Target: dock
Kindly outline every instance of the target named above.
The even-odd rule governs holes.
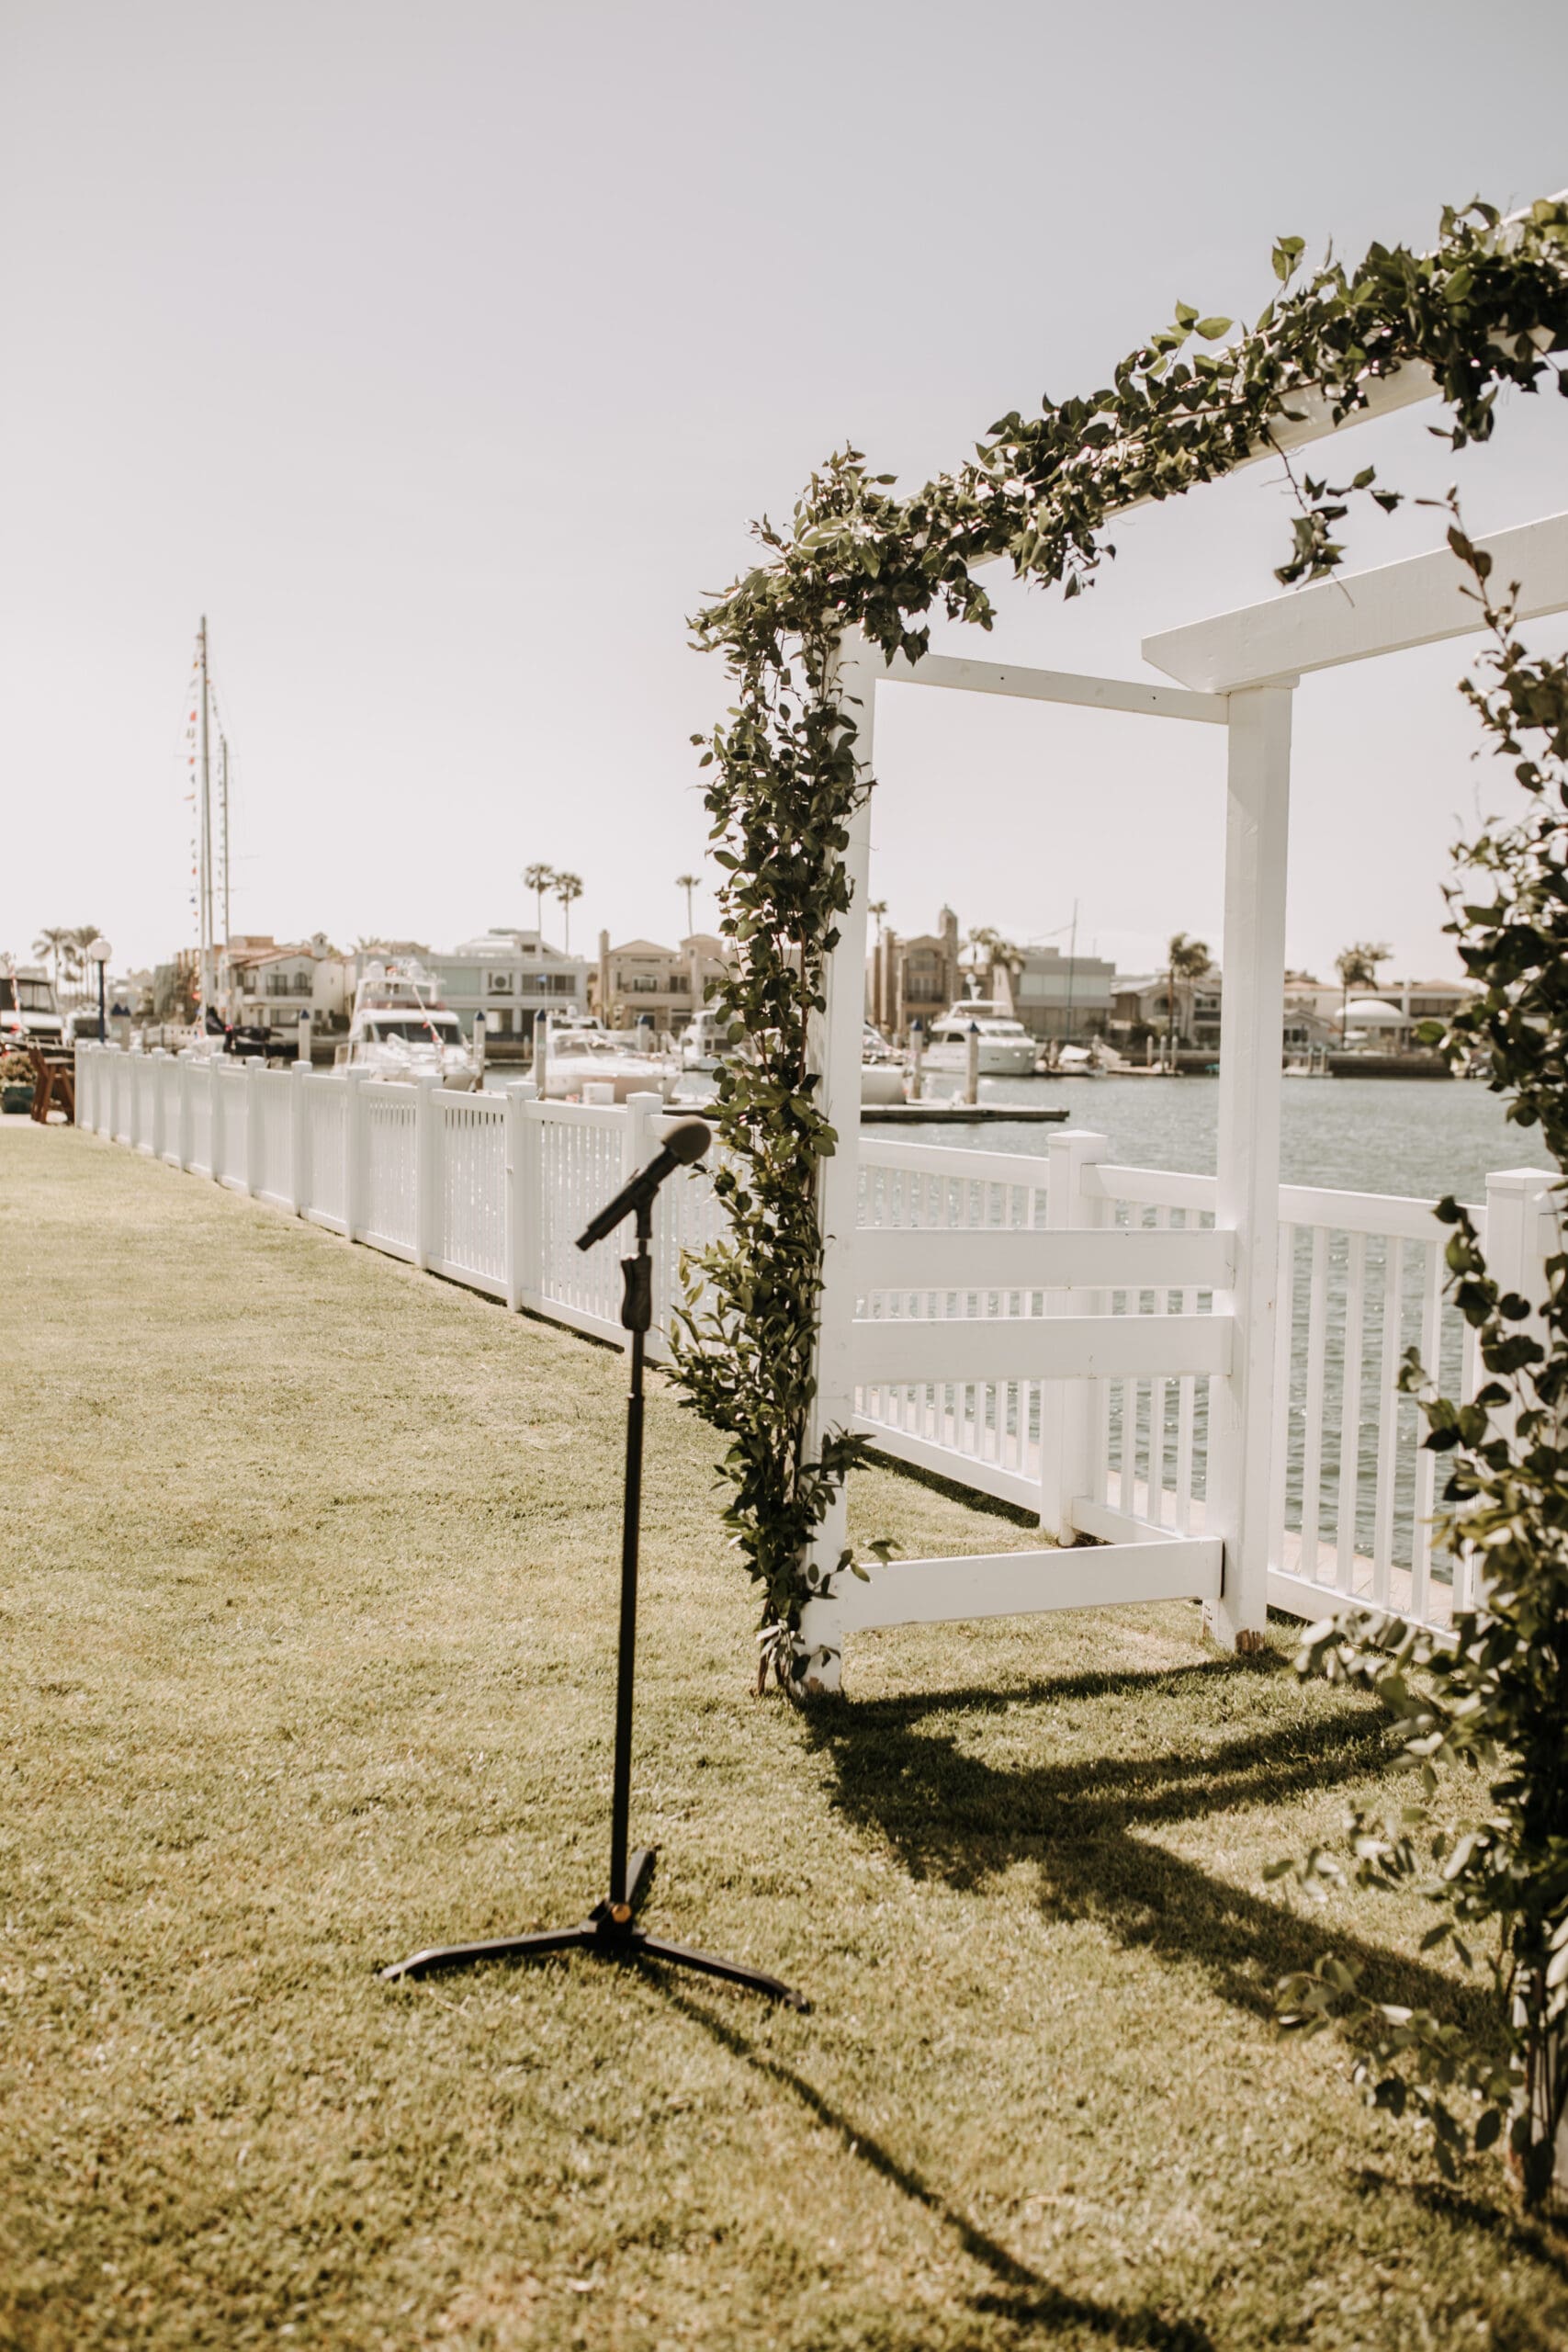
[[[1043,1106],[986,1102],[968,1104],[944,1100],[862,1106],[862,1124],[878,1123],[897,1125],[921,1124],[969,1125],[995,1122],[1032,1124],[1064,1123],[1071,1116],[1067,1106]]]

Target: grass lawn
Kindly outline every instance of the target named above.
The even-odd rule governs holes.
[[[9,1125],[0,1131],[6,1553],[0,1876],[0,2346],[46,2352],[114,2346],[746,2346],[937,2352],[1021,2346],[1561,2346],[1568,2337],[1568,2261],[1513,2211],[1495,2158],[1441,2188],[1422,2143],[1359,2104],[1336,2043],[1281,2044],[1268,2018],[1272,1981],[1334,1941],[1370,1957],[1384,1997],[1468,1996],[1416,1957],[1422,1916],[1364,1899],[1308,1917],[1259,1873],[1373,1786],[1386,1746],[1375,1710],[1288,1672],[1289,1632],[1257,1663],[1214,1656],[1187,1607],[862,1637],[847,1658],[849,1699],[805,1717],[750,1694],[752,1601],[717,1529],[707,1432],[661,1387],[652,1401],[635,1835],[663,1847],[650,1920],[797,1982],[817,2005],[802,2018],[720,1988],[579,1961],[384,1987],[373,1969],[423,1942],[570,1919],[601,1890],[608,1771],[623,1368],[615,1355],[88,1136]],[[1025,1527],[887,1471],[856,1481],[856,1521],[918,1552],[1028,1544]]]

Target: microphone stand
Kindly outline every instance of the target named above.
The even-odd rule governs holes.
[[[780,1980],[753,1968],[649,1935],[636,1917],[649,1892],[657,1859],[653,1849],[628,1849],[644,1404],[645,1340],[652,1320],[651,1240],[653,1189],[636,1193],[636,1252],[622,1261],[624,1285],[621,1323],[631,1335],[626,1427],[617,1678],[608,1894],[581,1921],[568,1928],[423,1950],[378,1973],[387,1983],[494,1959],[533,1960],[577,1949],[607,1959],[640,1961],[653,1959],[749,1988],[803,2012],[810,2003]]]

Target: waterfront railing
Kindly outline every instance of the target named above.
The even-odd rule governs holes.
[[[1215,1232],[1215,1178],[1111,1165],[1104,1137],[1059,1131],[1040,1157],[919,1144],[867,1133],[859,1141],[855,1425],[881,1452],[1029,1510],[1059,1540],[1124,1539],[1131,1521],[1156,1537],[1203,1535],[1211,1432],[1222,1406],[1227,1237]],[[490,1094],[238,1061],[86,1046],[78,1051],[77,1115],[82,1127],[504,1302],[620,1345],[618,1246],[613,1238],[582,1254],[574,1239],[600,1202],[658,1150],[669,1114],[652,1091],[618,1105],[539,1101],[526,1080]],[[1431,1202],[1287,1185],[1282,1188],[1268,1592],[1270,1604],[1310,1618],[1353,1596],[1439,1624],[1472,1599],[1464,1570],[1433,1550],[1436,1464],[1398,1373],[1412,1346],[1452,1396],[1474,1394],[1474,1347],[1443,1290],[1444,1229]],[[1037,1376],[1051,1344],[1031,1327],[1061,1315],[1183,1318],[1181,1361],[1214,1368],[1067,1379]],[[1552,1175],[1525,1169],[1490,1176],[1474,1215],[1494,1271],[1506,1286],[1539,1299],[1558,1233]],[[682,1257],[721,1231],[711,1180],[700,1170],[660,1193],[656,1224],[656,1362],[682,1289]],[[1149,1329],[1148,1361],[1170,1353]]]

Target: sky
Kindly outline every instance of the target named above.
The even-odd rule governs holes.
[[[582,876],[570,943],[683,932],[680,872],[703,871],[698,923],[716,914],[693,735],[724,707],[722,668],[690,647],[686,617],[750,560],[749,518],[786,512],[815,462],[848,439],[908,485],[960,462],[999,414],[1093,387],[1181,300],[1244,319],[1269,299],[1277,234],[1353,258],[1373,239],[1429,243],[1444,200],[1525,201],[1568,185],[1568,12],[1559,1],[1320,0],[1318,6],[939,5],[928,0],[9,0],[0,15],[0,947],[24,955],[43,925],[96,922],[129,967],[195,943],[182,729],[197,619],[205,612],[233,761],[232,922],[240,932],[456,940],[534,919],[521,869],[538,859]],[[904,933],[932,928],[942,902],[1020,941],[1069,942],[1145,968],[1179,927],[1220,945],[1223,739],[1218,731],[894,687],[878,694],[873,888]],[[1450,644],[1310,679],[1297,698],[1288,956],[1323,974],[1348,939],[1389,941],[1393,975],[1454,970],[1440,895],[1456,828],[1505,803],[1454,690],[1467,650]],[[1145,635],[1268,597],[1290,537],[1284,485],[1267,466],[1117,528],[1117,560],[1078,605],[1003,583],[996,656],[1138,677]],[[1568,507],[1568,406],[1516,401],[1489,447],[1455,461],[1421,407],[1345,438],[1392,485],[1435,495],[1457,478],[1474,531]],[[1378,564],[1437,543],[1440,518],[1413,507],[1355,525],[1352,560]]]

